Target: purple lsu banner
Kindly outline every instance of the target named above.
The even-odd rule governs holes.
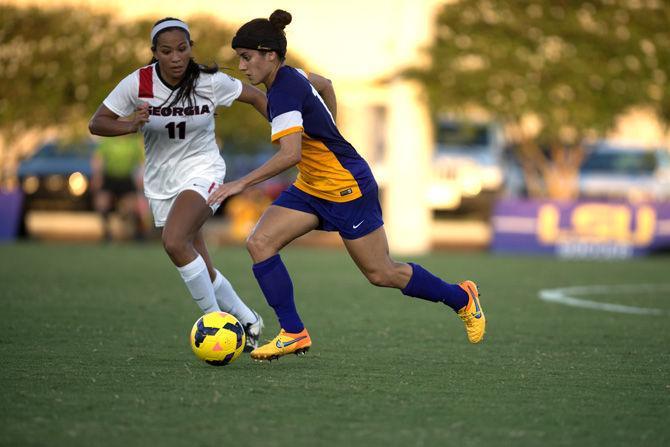
[[[21,221],[21,217],[23,198],[23,194],[20,189],[8,190],[4,190],[0,187],[0,242],[14,240],[17,235]]]
[[[492,220],[493,228],[492,250],[496,252],[513,253],[534,253],[553,254],[563,257],[584,257],[623,258],[646,254],[657,251],[670,249],[670,202],[656,203],[634,204],[623,202],[602,202],[586,201],[564,202],[533,200],[520,200],[506,199],[497,203]]]

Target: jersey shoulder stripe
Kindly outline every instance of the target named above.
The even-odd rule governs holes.
[[[153,66],[149,65],[151,66],[144,67],[139,70],[139,90],[138,94],[139,98],[154,98],[153,85]]]
[[[285,136],[291,134],[301,132],[305,129],[301,126],[295,126],[293,127],[287,128],[272,135],[271,138],[271,142],[273,143]]]

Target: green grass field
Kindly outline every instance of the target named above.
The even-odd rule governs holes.
[[[479,283],[488,320],[487,337],[482,345],[469,345],[459,318],[445,306],[407,298],[395,290],[374,288],[362,277],[344,251],[289,248],[282,255],[294,279],[299,310],[313,337],[313,348],[303,359],[293,356],[270,363],[254,363],[246,354],[228,367],[215,368],[198,361],[190,351],[187,334],[199,313],[175,270],[158,244],[117,246],[16,244],[0,246],[0,359],[0,445],[102,446],[161,445],[332,446],[374,445],[395,446],[480,445],[651,446],[670,445],[670,297],[668,292],[670,257],[617,262],[579,261],[443,252],[418,259],[424,266],[450,280],[472,278]],[[634,297],[613,293],[611,303],[663,308],[664,315],[634,315],[583,309],[538,300],[541,289],[591,285],[645,284],[665,285],[663,290],[645,289]],[[213,259],[247,300],[264,315],[268,339],[279,329],[250,272],[250,260],[242,248],[212,249]],[[604,295],[586,298],[604,301]]]

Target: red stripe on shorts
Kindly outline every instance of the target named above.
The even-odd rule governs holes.
[[[139,75],[140,79],[139,86],[139,98],[154,98],[153,89],[153,66],[148,66],[140,69]]]
[[[208,190],[208,194],[211,193],[211,192],[214,188],[216,185],[216,184],[214,181],[209,188]]]

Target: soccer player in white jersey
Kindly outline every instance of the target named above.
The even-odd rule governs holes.
[[[214,112],[218,106],[229,106],[236,100],[252,105],[266,117],[266,95],[256,88],[220,72],[217,66],[208,67],[196,63],[192,57],[192,43],[188,25],[179,19],[167,18],[156,22],[151,33],[151,47],[153,58],[150,64],[133,72],[121,81],[100,106],[89,123],[90,133],[102,136],[117,136],[142,131],[146,154],[146,165],[144,177],[144,190],[152,209],[155,225],[162,228],[162,239],[164,248],[179,272],[193,298],[204,313],[221,310],[233,314],[245,328],[248,352],[256,347],[263,324],[261,317],[241,300],[229,282],[212,264],[202,233],[203,223],[217,210],[218,205],[207,205],[206,200],[214,189],[224,181],[226,166],[215,141]],[[131,120],[119,119],[133,115]]]

